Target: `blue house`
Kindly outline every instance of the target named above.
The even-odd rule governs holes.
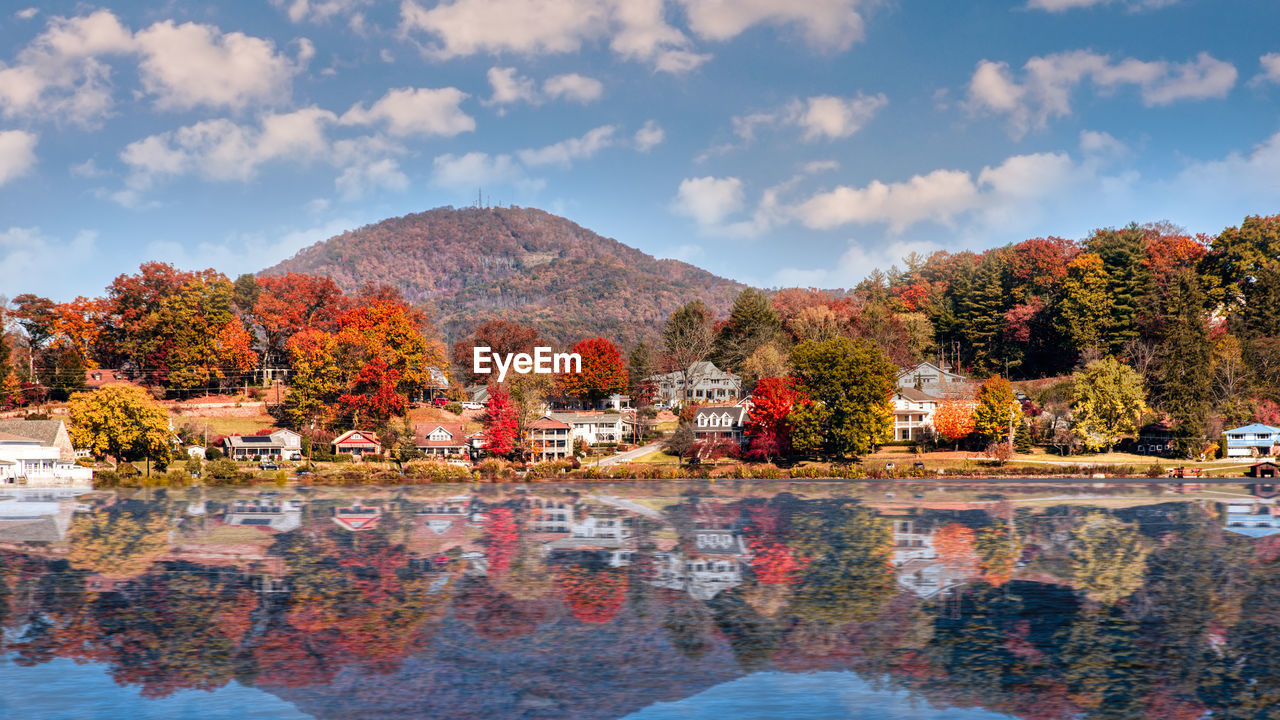
[[[1271,455],[1272,444],[1280,443],[1280,428],[1256,423],[1223,431],[1226,438],[1226,457],[1251,457],[1255,448],[1258,455],[1265,456]]]

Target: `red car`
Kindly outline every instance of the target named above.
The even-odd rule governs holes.
[[[438,408],[442,408],[450,402],[449,398],[443,397],[437,397],[432,400],[431,404]]]

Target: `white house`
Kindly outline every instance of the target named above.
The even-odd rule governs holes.
[[[40,440],[0,431],[0,485],[17,485],[59,487],[92,487],[92,469],[79,466],[64,458],[64,450],[56,446],[43,444]]]
[[[695,438],[699,440],[728,439],[741,444],[744,438],[745,423],[747,416],[747,409],[740,405],[710,405],[699,407],[694,418],[694,426]]]
[[[930,362],[923,362],[911,367],[905,368],[898,373],[897,381],[899,388],[913,388],[935,396],[946,396],[958,394],[970,386],[970,379],[952,371],[948,363],[935,364]]]
[[[721,370],[709,361],[701,361],[691,365],[687,374],[687,398],[692,401],[732,402],[742,394],[741,377]],[[662,402],[679,404],[684,402],[686,395],[686,373],[672,372],[649,378],[657,390],[655,400]]]
[[[579,439],[589,446],[605,443],[615,443],[621,441],[623,434],[623,419],[621,413],[551,413],[549,417],[571,426],[571,434],[575,440]]]
[[[1257,423],[1223,431],[1226,438],[1226,456],[1231,457],[1271,456],[1273,446],[1280,444],[1280,428]]]
[[[896,391],[893,399],[894,407],[894,440],[920,440],[927,429],[932,431],[934,414],[938,406],[938,398],[916,389],[899,387]]]

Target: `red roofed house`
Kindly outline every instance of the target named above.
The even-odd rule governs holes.
[[[341,527],[350,531],[358,531],[371,529],[377,526],[381,517],[381,508],[374,506],[362,506],[358,504],[351,506],[334,508],[333,521]]]
[[[448,456],[459,456],[467,453],[469,444],[463,425],[459,423],[433,423],[414,425],[415,447],[421,452],[427,455]]]
[[[571,433],[573,428],[568,424],[552,418],[546,415],[530,424],[530,439],[536,460],[566,459],[572,456],[573,446]]]
[[[337,437],[332,443],[335,454],[349,454],[353,456],[376,455],[381,453],[382,447],[375,434],[367,431],[351,430]]]

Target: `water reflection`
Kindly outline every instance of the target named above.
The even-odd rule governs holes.
[[[1253,497],[1237,486],[1184,495],[1156,486],[894,486],[886,484],[765,482],[378,488],[267,492],[206,491],[103,493],[0,498],[0,621],[7,679],[36,678],[47,665],[72,660],[106,672],[149,717],[166,717],[162,699],[188,690],[254,689],[317,717],[488,718],[754,717],[792,701],[795,717],[846,717],[853,697],[867,717],[1178,718],[1263,718],[1280,713],[1280,554],[1274,498]],[[46,707],[92,701],[34,691]]]

